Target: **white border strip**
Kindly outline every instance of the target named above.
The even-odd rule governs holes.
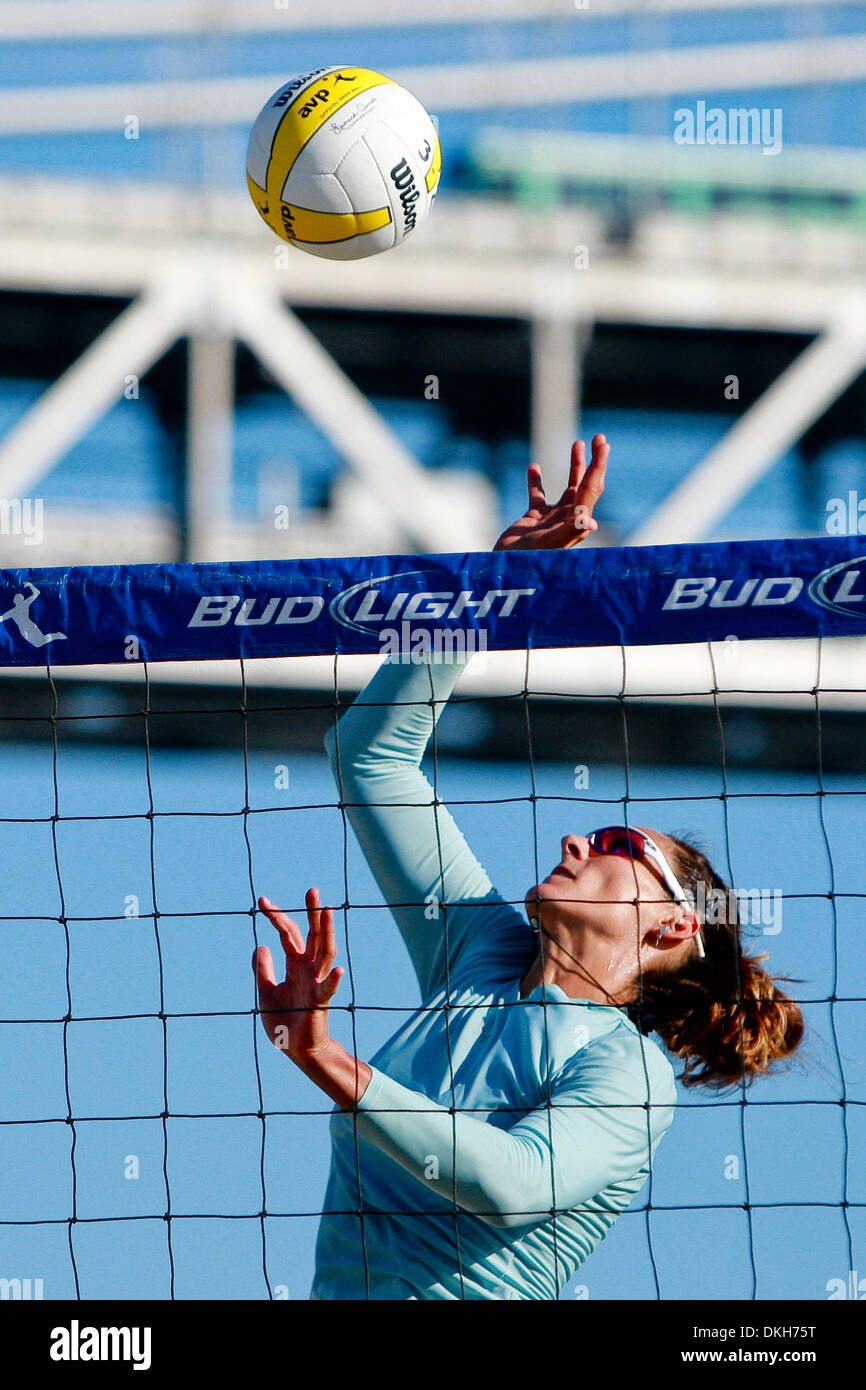
[[[579,10],[568,0],[465,0],[333,0],[291,0],[278,8],[274,0],[129,0],[4,0],[0,4],[0,40],[30,41],[125,38],[170,35],[207,36],[222,33],[278,33],[287,31],[445,25],[572,18],[576,23],[629,14],[643,15],[790,8],[822,8],[823,0],[592,0],[587,10]],[[832,0],[833,5],[857,4],[862,0]]]
[[[620,693],[685,704],[713,704],[713,686],[718,687],[720,704],[814,709],[819,669],[819,639],[756,641],[740,640],[732,636],[723,642],[659,646],[603,647],[532,651],[529,660],[529,691],[535,695],[615,697]],[[828,710],[866,710],[866,637],[822,638],[820,652],[820,706]],[[246,685],[253,688],[328,690],[334,687],[334,656],[244,660]],[[482,652],[471,658],[458,690],[467,695],[518,695],[523,692],[526,673],[526,652]],[[240,660],[149,663],[148,679],[159,684],[241,687]],[[110,683],[115,681],[144,683],[144,666],[138,664],[56,667],[51,671],[54,680]],[[338,689],[353,692],[363,688],[381,661],[377,656],[343,655],[337,659]],[[44,667],[2,669],[0,677],[47,679]]]

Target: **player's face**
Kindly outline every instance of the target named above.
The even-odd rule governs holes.
[[[562,839],[560,861],[542,882],[530,888],[525,898],[529,918],[536,919],[540,911],[542,926],[593,927],[603,934],[617,937],[629,930],[633,933],[636,925],[635,900],[640,902],[642,925],[669,909],[673,898],[653,866],[627,854],[601,854],[591,846],[586,836],[567,834]],[[666,857],[673,853],[674,841],[662,832],[636,826],[651,836]]]

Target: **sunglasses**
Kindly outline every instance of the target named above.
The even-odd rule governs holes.
[[[659,846],[645,832],[625,826],[610,826],[591,832],[587,837],[590,847],[598,854],[622,855],[654,866],[659,871],[665,886],[675,900],[691,907],[692,903]],[[700,930],[695,937],[699,957],[703,959],[706,954]]]

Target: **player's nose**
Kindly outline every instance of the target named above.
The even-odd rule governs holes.
[[[571,833],[563,836],[561,844],[564,862],[567,857],[571,857],[581,860],[589,859],[590,847],[587,837]]]

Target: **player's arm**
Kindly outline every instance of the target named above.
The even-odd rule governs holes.
[[[507,1229],[529,1226],[548,1219],[552,1213],[571,1210],[615,1184],[628,1182],[648,1169],[652,1153],[673,1119],[675,1095],[673,1076],[658,1077],[650,1086],[640,1060],[618,1043],[615,1033],[593,1041],[562,1075],[551,1080],[549,1102],[521,1116],[506,1129],[470,1113],[453,1112],[373,1069],[357,1111],[357,1132],[439,1195],[496,1227]],[[436,1157],[437,1179],[431,1181],[431,1157]]]
[[[513,929],[524,920],[499,897],[446,807],[437,802],[433,788],[419,768],[437,722],[466,662],[458,661],[412,665],[386,662],[325,740],[343,803],[362,849],[408,947],[424,997],[443,984],[462,947],[481,927],[493,933]],[[591,512],[603,489],[609,447],[602,435],[595,436],[591,465],[587,466],[583,441],[574,444],[568,484],[556,503],[547,504],[538,465],[529,467],[527,512],[501,535],[494,549],[567,548],[577,544],[598,527]]]
[[[632,1036],[617,1028],[585,1045],[550,1082],[550,1096],[507,1128],[488,1123],[486,1118],[445,1108],[353,1056],[328,1034],[328,1007],[340,983],[332,912],[321,906],[315,889],[306,895],[310,929],[306,942],[296,923],[263,898],[259,902],[280,935],[286,958],[285,980],[278,983],[269,949],[260,947],[255,958],[262,1018],[271,1040],[343,1110],[356,1109],[358,1132],[419,1180],[464,1209],[501,1228],[527,1226],[547,1218],[552,1210],[569,1210],[616,1183],[629,1181],[647,1167],[651,1154],[672,1119],[675,1096],[670,1067],[654,1083]],[[430,1180],[430,1157],[436,1157],[438,1178]]]
[[[326,745],[343,805],[365,856],[409,950],[424,998],[444,984],[447,966],[453,966],[462,945],[478,925],[505,927],[523,919],[496,893],[487,874],[420,767],[436,723],[466,661],[410,665],[385,662],[335,728],[330,729]]]

